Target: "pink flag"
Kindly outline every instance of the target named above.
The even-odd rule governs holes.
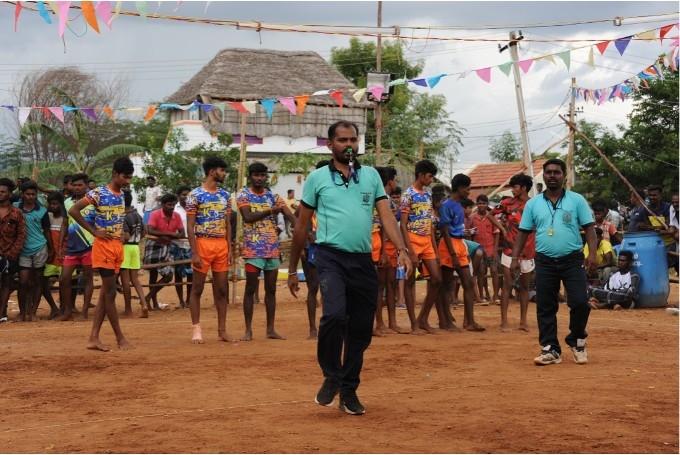
[[[96,7],[96,12],[104,23],[111,29],[112,11],[111,2],[107,1],[99,1]]]
[[[295,99],[292,97],[282,97],[277,100],[284,106],[285,106],[292,115],[297,115],[297,107],[295,103]]]
[[[369,88],[369,92],[374,96],[375,101],[380,101],[382,95],[384,91],[384,87],[379,85],[378,86],[374,86]]]
[[[61,107],[48,107],[48,109],[57,119],[63,123],[64,123],[64,117],[63,108]]]
[[[488,83],[490,83],[491,77],[491,69],[492,68],[488,67],[486,68],[476,69],[475,71],[478,76],[483,80]]]
[[[71,1],[58,2],[59,16],[59,27],[58,29],[60,37],[63,37],[65,29],[66,23],[68,20],[68,15]]]
[[[518,64],[519,66],[525,74],[528,72],[534,61],[533,59],[526,59],[528,60],[519,61]]]

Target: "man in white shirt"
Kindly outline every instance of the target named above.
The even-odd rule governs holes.
[[[145,191],[145,198],[143,210],[144,212],[143,219],[145,225],[148,224],[150,213],[160,207],[160,199],[162,195],[162,189],[156,185],[156,178],[153,176],[147,176],[147,184],[148,186]]]
[[[190,263],[175,265],[175,287],[179,300],[179,304],[178,308],[187,308],[189,297],[191,290],[191,284],[193,275],[193,271]],[[174,239],[170,247],[170,254],[173,261],[187,260],[191,260],[191,249],[187,238],[182,239]],[[175,207],[174,211],[179,214],[183,224],[185,233],[187,230],[186,200],[192,188],[187,186],[180,186],[176,191],[178,202]],[[182,279],[186,277],[187,292],[185,298],[183,290],[184,284]]]
[[[640,281],[639,275],[631,271],[631,267],[633,262],[633,252],[626,250],[619,251],[618,263],[619,271],[613,274],[602,288],[594,287],[589,289],[589,304],[592,309],[602,309],[607,308],[618,310],[625,308],[633,308],[636,302]]]

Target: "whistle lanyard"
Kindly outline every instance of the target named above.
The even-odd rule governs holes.
[[[564,197],[564,192],[553,206],[552,202],[548,198],[544,196],[550,212],[551,216],[551,224],[547,231],[548,236],[554,236],[554,222],[555,216],[560,208]]]

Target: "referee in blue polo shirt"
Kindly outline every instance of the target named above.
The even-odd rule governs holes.
[[[557,336],[557,317],[560,282],[564,282],[570,314],[569,333],[565,340],[570,349],[577,364],[587,364],[587,354],[585,346],[586,330],[590,309],[587,303],[587,284],[580,230],[584,228],[590,254],[585,260],[585,265],[589,268],[595,267],[597,243],[592,212],[586,200],[579,194],[563,188],[567,165],[560,159],[550,159],[543,164],[543,176],[547,190],[529,200],[525,207],[519,227],[520,234],[513,250],[511,268],[519,272],[519,256],[530,232],[536,230],[536,307],[541,353],[533,360],[537,366],[561,363],[561,348]]]
[[[322,406],[331,406],[336,395],[340,394],[340,409],[352,415],[364,414],[365,410],[356,395],[364,352],[371,342],[374,316],[377,304],[378,286],[377,274],[371,258],[371,236],[373,209],[376,208],[386,234],[398,249],[398,262],[410,273],[412,266],[378,173],[374,168],[362,166],[355,160],[358,149],[358,127],[351,122],[339,121],[330,126],[328,132],[328,145],[333,157],[329,165],[317,169],[308,176],[304,185],[298,220],[295,226],[290,257],[288,285],[294,297],[298,291],[297,265],[307,234],[307,227],[315,210],[317,218],[316,243],[318,247],[314,260],[318,273],[323,301],[323,312],[319,326],[317,357],[324,376],[324,381],[314,401]]]

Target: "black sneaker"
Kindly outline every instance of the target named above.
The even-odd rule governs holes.
[[[330,379],[326,378],[323,383],[321,387],[317,393],[314,401],[318,404],[324,406],[331,406],[339,390],[338,386],[333,383]]]
[[[339,405],[340,409],[345,412],[352,415],[362,415],[365,413],[365,409],[359,400],[355,392],[349,392],[341,393]]]

